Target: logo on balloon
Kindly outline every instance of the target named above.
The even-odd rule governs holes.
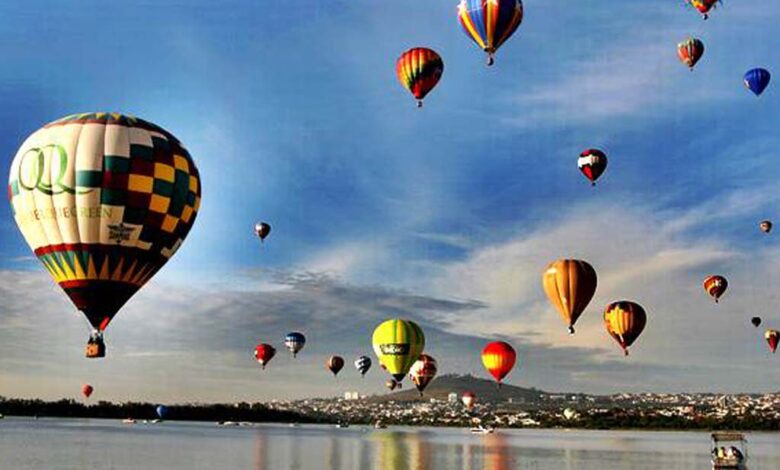
[[[378,346],[383,355],[405,355],[409,353],[409,344],[382,344]]]
[[[51,144],[41,147],[35,147],[28,150],[21,156],[19,168],[19,186],[24,189],[30,191],[37,189],[47,195],[55,195],[64,193],[73,194],[86,194],[94,190],[92,188],[81,191],[77,191],[63,182],[67,172],[69,159],[66,151],[62,146],[55,144]],[[52,183],[47,183],[44,177],[47,173],[52,175]],[[56,172],[52,171],[55,164],[59,165]],[[47,158],[46,150],[52,149]],[[28,168],[27,173],[22,173],[24,168]]]

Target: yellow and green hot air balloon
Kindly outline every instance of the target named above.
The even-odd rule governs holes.
[[[372,339],[373,348],[382,366],[399,384],[423,351],[425,344],[425,339],[422,329],[413,321],[398,319],[391,319],[380,324],[374,331]]]
[[[153,124],[130,116],[113,113],[85,113],[65,117],[46,125],[27,137],[11,163],[8,192],[15,220],[26,241],[51,275],[94,328],[87,347],[87,357],[103,357],[105,353],[102,333],[120,309],[178,250],[193,224],[200,204],[201,190],[198,170],[188,152],[172,134]]]

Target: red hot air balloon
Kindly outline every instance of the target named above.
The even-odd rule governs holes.
[[[275,348],[269,344],[263,343],[257,345],[254,351],[254,355],[258,363],[260,363],[263,369],[274,356],[276,352]]]
[[[607,156],[603,151],[596,149],[585,149],[580,155],[577,162],[580,170],[591,183],[592,186],[595,186],[597,180],[605,170],[607,166]]]
[[[507,376],[514,366],[516,361],[516,352],[507,342],[491,342],[483,349],[481,357],[484,366],[496,380],[499,387],[503,378]]]
[[[89,398],[95,389],[89,384],[84,384],[82,387],[81,391],[85,398]]]
[[[701,58],[704,52],[704,45],[702,41],[692,37],[689,38],[679,43],[677,49],[678,56],[681,62],[688,66],[691,71],[693,71],[694,66]]]
[[[326,367],[332,372],[335,378],[344,365],[344,359],[339,356],[335,355],[330,357],[326,363]]]
[[[418,390],[421,396],[423,396],[423,391],[436,375],[438,369],[436,360],[432,357],[426,354],[421,354],[416,362],[412,366],[409,372],[410,379]]]
[[[780,338],[780,333],[776,330],[770,329],[765,332],[765,338],[773,354],[774,354],[776,350],[778,345],[778,341]]]
[[[396,74],[399,81],[417,100],[417,106],[422,107],[424,98],[438,83],[443,73],[444,65],[442,60],[438,53],[428,48],[417,47],[410,49],[402,54],[397,60],[396,65]]]
[[[728,286],[728,282],[725,277],[718,275],[711,275],[706,278],[703,285],[706,292],[718,303],[719,299],[725,292]]]

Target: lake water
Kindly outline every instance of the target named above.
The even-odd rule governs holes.
[[[499,430],[493,435],[472,435],[466,429],[416,428],[399,427],[380,430],[359,426],[342,429],[326,426],[259,425],[248,427],[221,427],[211,423],[187,423],[171,422],[130,425],[111,420],[6,418],[0,421],[0,470],[69,470],[73,469],[154,470],[199,470],[368,469],[457,470],[496,469],[572,470],[709,469],[709,433],[539,430]],[[749,469],[780,470],[780,434],[750,433],[749,438]]]

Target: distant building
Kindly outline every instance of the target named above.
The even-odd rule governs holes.
[[[347,400],[356,400],[360,399],[359,393],[356,391],[348,391],[344,393],[344,399]]]
[[[454,392],[452,392],[448,394],[448,403],[457,403],[458,401],[458,394]]]

